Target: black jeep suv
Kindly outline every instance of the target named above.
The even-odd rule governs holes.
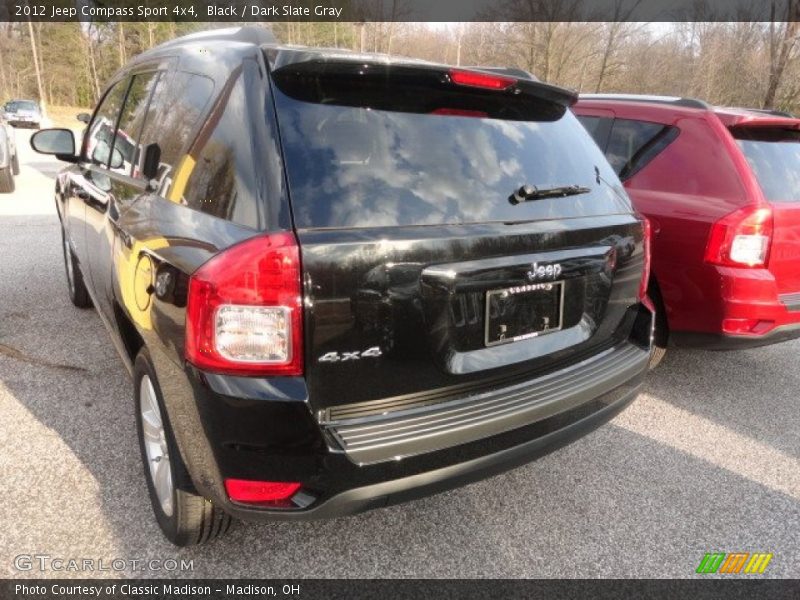
[[[89,122],[79,150],[69,130],[42,130],[31,139],[34,149],[73,163],[58,175],[56,194],[70,298],[77,307],[95,305],[133,379],[144,471],[157,520],[169,539],[179,545],[203,542],[225,532],[231,519],[309,519],[349,514],[429,494],[513,468],[568,442],[608,420],[635,397],[649,362],[652,316],[644,293],[648,260],[646,229],[599,149],[568,109],[576,95],[515,70],[464,69],[412,60],[279,45],[264,29],[236,29],[191,35],[142,53],[115,76]]]

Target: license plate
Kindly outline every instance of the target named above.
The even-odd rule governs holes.
[[[550,282],[546,283],[529,284],[488,291],[486,295],[486,316],[485,345],[492,346],[519,341],[562,329],[564,282]]]

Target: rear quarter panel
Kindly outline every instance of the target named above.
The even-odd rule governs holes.
[[[636,209],[650,219],[653,227],[652,255],[652,270],[660,289],[665,304],[669,326],[673,330],[706,330],[710,325],[709,317],[718,313],[720,294],[712,267],[704,263],[704,253],[711,225],[721,217],[737,209],[748,201],[749,191],[726,139],[727,132],[712,114],[700,110],[684,111],[658,120],[640,110],[626,110],[622,107],[616,110],[618,118],[633,118],[664,123],[679,128],[680,134],[666,149],[624,184]]]

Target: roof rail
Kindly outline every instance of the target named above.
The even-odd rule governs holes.
[[[161,49],[181,45],[187,43],[198,41],[223,41],[248,43],[256,45],[260,45],[278,42],[271,30],[261,27],[247,26],[249,27],[237,27],[206,30],[179,37],[156,46],[154,49]]]
[[[591,99],[617,101],[630,101],[671,105],[692,108],[709,109],[710,105],[703,101],[697,99],[672,96],[644,95],[632,94],[580,94],[580,98],[589,100]]]

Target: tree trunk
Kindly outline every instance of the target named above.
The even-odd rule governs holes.
[[[462,44],[464,29],[464,24],[459,22],[457,33],[456,66],[461,66]]]
[[[787,21],[781,27],[782,31],[776,31],[775,14],[775,3],[772,2],[769,29],[769,43],[770,65],[767,89],[762,104],[762,108],[770,109],[774,108],[777,91],[782,81],[789,58],[795,47],[798,35],[798,26],[797,19],[800,15],[800,11],[797,0],[790,0],[787,13]]]
[[[91,25],[86,33],[86,37],[85,37],[87,45],[91,70],[91,74],[93,97],[95,103],[99,100],[101,92],[95,57],[94,45],[91,32]]]
[[[40,66],[37,48],[32,22],[29,19],[28,25],[31,42],[31,47],[33,60],[36,76],[40,103],[42,104],[42,111],[45,112],[45,97],[42,79],[41,67]]]
[[[118,30],[118,49],[119,53],[120,67],[123,67],[127,61],[126,57],[125,44],[125,38],[124,25],[121,21],[117,24]]]
[[[5,58],[3,50],[2,45],[0,45],[0,96],[7,95],[9,91],[9,87],[7,82],[5,68],[4,66],[5,62]]]
[[[617,32],[618,23],[611,23],[606,45],[603,53],[595,93],[601,92],[608,66],[608,62],[614,49],[614,44]]]

